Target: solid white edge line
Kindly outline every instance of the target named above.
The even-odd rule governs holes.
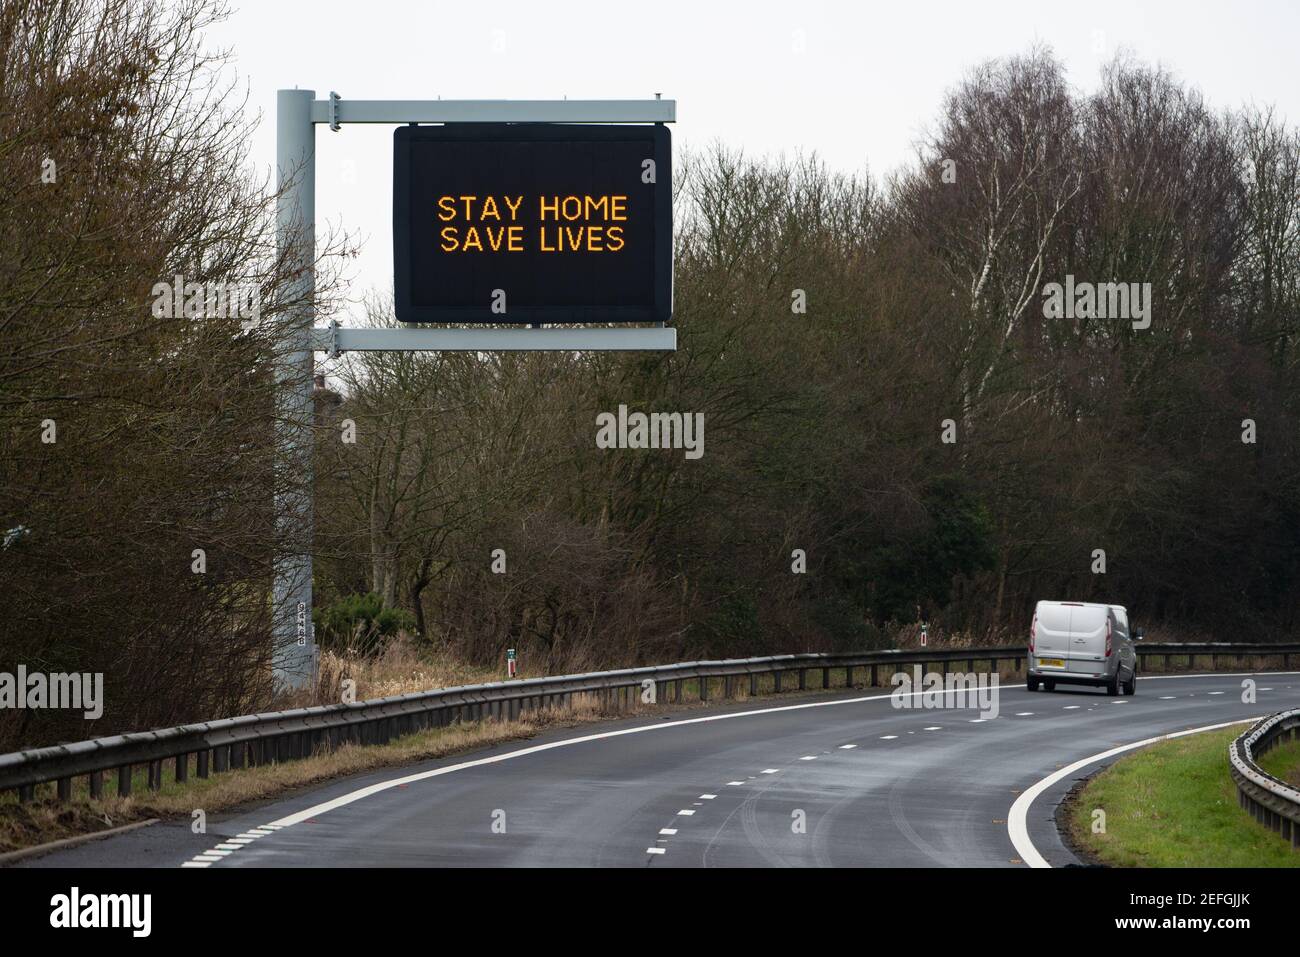
[[[813,702],[704,716],[666,723],[657,723],[581,736],[529,747],[505,753],[458,763],[376,783],[281,818],[253,830],[277,831],[389,789],[470,768],[492,764],[558,748],[627,735],[667,730],[689,725],[807,709],[848,705],[894,698],[894,692],[883,694]],[[1249,676],[1257,674],[1300,674],[1300,672],[1243,672],[1184,675],[1137,676],[1139,681],[1156,680],[1163,678],[1214,678]],[[1023,684],[999,684],[999,688],[1011,689],[1024,688]],[[909,693],[912,698],[928,693],[923,690]],[[957,689],[945,690],[944,694],[955,694]]]
[[[1121,746],[1081,759],[1048,775],[1023,792],[1013,804],[1008,814],[1007,825],[1008,834],[1021,860],[1030,867],[1047,868],[1052,867],[1039,852],[1029,836],[1027,826],[1027,814],[1035,799],[1048,788],[1062,779],[1091,764],[1152,744],[1185,736],[1258,721],[1259,716],[1245,719],[1226,722],[1159,735]]]

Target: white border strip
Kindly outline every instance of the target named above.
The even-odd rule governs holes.
[[[1036,868],[1052,867],[1039,852],[1029,836],[1026,819],[1029,809],[1038,796],[1060,780],[1089,765],[1144,746],[1185,736],[1260,721],[1260,716],[1246,719],[1227,722],[1160,735],[1117,747],[1079,760],[1050,774],[1022,793],[1013,804],[1008,814],[1007,825],[1008,834],[1020,858],[1026,865]]]

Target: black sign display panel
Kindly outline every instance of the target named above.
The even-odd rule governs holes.
[[[662,125],[458,124],[398,127],[394,139],[394,240],[396,317],[403,322],[478,323],[533,323],[667,322],[671,319],[672,271],[671,147],[669,130]]]

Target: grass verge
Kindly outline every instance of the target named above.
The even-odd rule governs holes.
[[[1201,733],[1153,745],[1120,759],[1090,779],[1074,796],[1066,818],[1069,836],[1077,847],[1100,863],[1121,867],[1300,867],[1300,856],[1279,835],[1257,823],[1239,807],[1236,789],[1228,770],[1227,747],[1247,726],[1242,726]],[[1273,767],[1300,767],[1300,743],[1288,743],[1263,756],[1270,773],[1282,777]],[[1104,810],[1106,833],[1093,833],[1093,811]]]

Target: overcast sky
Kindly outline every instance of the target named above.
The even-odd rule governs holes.
[[[913,145],[935,116],[943,93],[973,64],[1047,43],[1066,64],[1071,82],[1083,92],[1095,88],[1100,66],[1120,48],[1167,68],[1202,91],[1215,108],[1272,103],[1292,122],[1300,122],[1300,84],[1296,72],[1300,6],[1295,0],[1225,3],[1173,2],[903,2],[718,3],[713,0],[626,2],[372,0],[245,0],[228,22],[211,31],[211,42],[233,49],[234,63],[263,119],[252,155],[264,170],[275,162],[275,90],[295,86],[353,99],[650,98],[659,93],[678,102],[674,151],[719,141],[752,154],[816,152],[833,168],[882,175],[911,157]],[[392,127],[357,125],[335,133],[317,126],[317,223],[341,224],[365,240],[362,255],[351,269],[353,297],[391,285]]]

